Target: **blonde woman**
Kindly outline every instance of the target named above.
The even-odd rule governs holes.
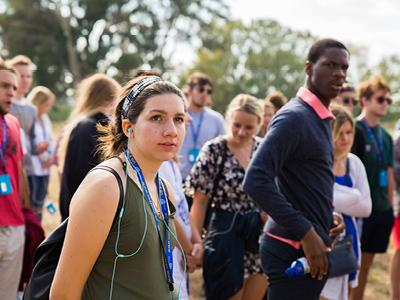
[[[229,132],[226,136],[217,137],[205,144],[200,153],[198,161],[194,165],[186,182],[186,193],[193,196],[193,204],[190,214],[195,229],[199,235],[203,226],[208,205],[211,201],[212,212],[205,244],[203,268],[207,299],[262,299],[265,293],[267,281],[262,272],[260,258],[258,251],[258,238],[262,224],[260,213],[256,204],[242,189],[242,183],[246,169],[253,154],[260,144],[260,139],[256,135],[263,117],[263,110],[257,99],[249,95],[241,94],[233,99],[228,108],[226,115]]]
[[[114,79],[102,74],[95,74],[83,80],[80,84],[77,91],[77,105],[71,115],[62,135],[60,146],[58,153],[59,161],[59,167],[62,171],[61,179],[60,198],[60,208],[61,216],[63,220],[69,216],[69,206],[72,196],[87,173],[91,169],[101,162],[100,156],[97,152],[99,133],[97,129],[98,124],[105,125],[109,123],[111,113],[115,107],[117,98],[121,87]]]
[[[28,101],[36,107],[37,114],[34,125],[34,140],[33,140],[35,147],[44,149],[44,152],[38,155],[31,155],[32,170],[32,174],[28,176],[31,198],[31,207],[41,220],[44,201],[47,195],[51,163],[50,159],[54,149],[52,133],[52,124],[47,114],[53,107],[55,100],[55,95],[47,88],[43,86],[37,86],[32,90],[28,96]]]
[[[360,264],[361,257],[360,238],[355,218],[360,217],[364,218],[369,216],[372,208],[372,204],[366,171],[363,164],[359,158],[350,152],[354,138],[354,123],[351,112],[343,106],[332,105],[331,110],[336,119],[333,123],[334,153],[334,157],[333,172],[335,176],[333,203],[335,211],[343,214],[343,217],[346,224],[346,235],[351,235],[353,242],[353,248]],[[328,279],[322,291],[320,300],[347,300],[348,296],[349,288],[357,287],[358,283],[358,272]]]

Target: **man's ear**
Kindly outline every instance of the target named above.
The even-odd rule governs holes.
[[[306,61],[304,69],[306,74],[310,77],[312,74],[313,67],[313,63],[309,61]]]
[[[368,102],[371,100],[366,97],[361,97],[360,100],[360,106],[363,107],[365,106],[366,102]]]

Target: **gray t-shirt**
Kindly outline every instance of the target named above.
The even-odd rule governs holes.
[[[224,120],[221,114],[207,107],[201,112],[190,112],[192,120],[189,125],[186,134],[183,144],[180,150],[180,166],[183,180],[185,179],[189,173],[191,168],[194,163],[193,159],[197,151],[199,151],[206,142],[220,135],[225,134]],[[191,160],[190,162],[189,155],[191,155]]]
[[[33,175],[33,168],[31,159],[31,155],[36,152],[34,142],[34,126],[36,118],[36,108],[30,104],[26,103],[25,99],[21,99],[20,101],[13,101],[12,106],[10,113],[15,116],[18,120],[20,124],[23,133],[22,135],[23,143],[26,147],[26,153],[24,153],[24,164],[26,171],[27,175]]]

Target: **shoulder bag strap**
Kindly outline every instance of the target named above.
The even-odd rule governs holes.
[[[117,209],[116,216],[118,216],[123,206],[124,202],[124,193],[123,184],[121,179],[118,173],[112,168],[108,166],[104,165],[99,165],[90,170],[90,172],[91,172],[95,170],[104,170],[109,172],[113,174],[117,181],[119,189],[120,194],[119,197],[118,207]],[[122,159],[121,162],[122,164]]]
[[[214,181],[213,188],[210,197],[210,204],[212,199],[215,196],[218,188],[218,183],[222,177],[224,169],[224,165],[227,159],[227,143],[226,139],[223,139],[223,144],[222,142],[223,147],[221,164],[219,165],[218,172],[216,176],[213,181]]]

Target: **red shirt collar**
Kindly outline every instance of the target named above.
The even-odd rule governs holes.
[[[308,104],[316,113],[319,117],[321,119],[325,119],[329,118],[331,119],[335,119],[335,117],[328,108],[326,108],[318,97],[305,87],[300,87],[300,88],[297,93],[297,97],[298,97]]]

